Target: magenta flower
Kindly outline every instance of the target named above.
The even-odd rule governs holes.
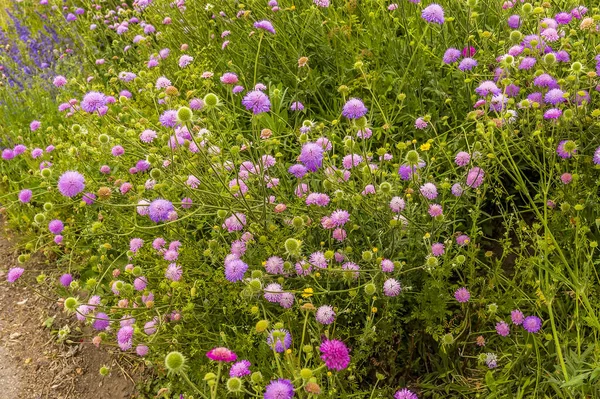
[[[394,394],[394,399],[418,399],[418,396],[414,393],[406,388],[403,388],[405,389],[399,390]]]
[[[323,147],[315,143],[310,142],[303,145],[300,155],[297,159],[305,166],[308,171],[314,172],[318,170],[322,165],[324,153]],[[296,177],[301,177],[301,170],[296,168],[293,172],[295,172]],[[290,173],[292,173],[291,168],[290,169]]]
[[[536,316],[529,316],[524,319],[524,320],[522,324],[524,329],[529,332],[532,333],[536,333],[540,330],[542,326],[542,322],[540,318]]]
[[[221,362],[232,362],[237,359],[237,355],[232,351],[227,348],[223,347],[216,347],[207,352],[206,355],[210,360]]]
[[[284,379],[279,379],[270,382],[265,388],[264,399],[290,399],[294,397],[294,387],[290,380]]]
[[[14,267],[9,270],[7,274],[7,280],[9,283],[13,283],[20,278],[23,273],[24,273],[24,269],[19,267]]]
[[[485,175],[484,171],[480,168],[479,167],[475,167],[470,170],[469,171],[467,176],[466,183],[469,187],[475,188],[479,187],[482,183]]]
[[[339,340],[329,340],[325,339],[319,348],[321,352],[321,359],[325,362],[327,369],[340,371],[346,369],[350,362],[349,350],[343,342]]]
[[[457,290],[454,294],[455,299],[459,302],[461,303],[465,303],[469,301],[470,297],[470,292],[464,287],[462,287]]]
[[[519,325],[523,324],[524,318],[524,317],[523,313],[519,310],[518,309],[516,310],[511,311],[511,319],[514,325]]]
[[[81,192],[85,187],[85,180],[83,176],[79,172],[73,171],[67,171],[61,175],[58,181],[58,189],[60,193],[64,196],[69,197],[73,197]]]
[[[495,327],[498,334],[501,336],[505,337],[509,335],[510,333],[510,329],[509,325],[505,322],[503,321],[501,321],[497,323]]]

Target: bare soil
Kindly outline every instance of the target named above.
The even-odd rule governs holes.
[[[15,238],[5,231],[0,221],[0,399],[125,399],[136,398],[135,380],[140,377],[141,372],[138,366],[129,362],[116,352],[109,352],[102,347],[97,349],[87,337],[83,339],[77,338],[80,342],[58,342],[56,331],[65,325],[72,324],[72,317],[66,316],[54,298],[56,294],[49,292],[34,293],[34,289],[40,289],[35,277],[42,271],[48,270],[47,274],[53,273],[48,261],[40,255],[34,256],[22,266],[26,271],[16,283],[11,284],[6,281],[6,274],[9,268],[16,266]],[[105,365],[111,368],[110,376],[102,377],[98,370]],[[45,322],[51,317],[55,318],[50,329]]]

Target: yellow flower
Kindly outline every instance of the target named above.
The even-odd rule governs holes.
[[[373,249],[372,247],[372,251],[375,253],[378,252],[378,248],[374,247]]]
[[[425,143],[420,146],[420,150],[423,151],[427,151],[431,148],[431,144],[429,143]]]
[[[372,307],[372,313],[377,313],[377,309],[378,310],[376,307]]]
[[[308,298],[312,296],[314,292],[315,291],[311,288],[305,288],[303,291],[302,297],[304,298]]]

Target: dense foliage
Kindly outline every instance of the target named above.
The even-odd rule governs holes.
[[[567,0],[548,2],[484,0],[409,1],[307,0],[192,1],[138,0],[132,2],[41,0],[39,4],[23,0],[8,11],[0,37],[2,48],[0,200],[8,225],[24,237],[19,261],[25,264],[33,252],[43,252],[58,259],[52,273],[37,276],[38,283],[55,287],[65,311],[73,314],[73,326],[58,332],[62,340],[71,335],[98,345],[114,346],[149,366],[158,378],[147,382],[141,395],[185,398],[262,397],[266,399],[299,397],[490,398],[600,398],[600,309],[597,243],[599,238],[600,90],[600,9]],[[38,272],[12,264],[6,279],[18,285],[21,274]]]

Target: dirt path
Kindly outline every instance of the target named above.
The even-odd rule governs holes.
[[[35,280],[39,270],[48,270],[47,275],[52,272],[41,257],[34,257],[23,266],[26,271],[21,280],[14,284],[6,283],[6,273],[9,267],[16,265],[16,256],[13,243],[0,224],[0,261],[0,399],[120,399],[135,398],[135,386],[131,377],[124,374],[122,366],[116,362],[117,354],[111,354],[92,345],[87,337],[83,343],[58,343],[55,332],[65,325],[67,319],[57,304],[40,297],[27,288],[25,283],[36,287]],[[112,371],[110,377],[101,377],[98,370],[104,365],[110,366]],[[50,328],[48,320],[53,316],[54,320]],[[37,272],[27,273],[28,268]]]

